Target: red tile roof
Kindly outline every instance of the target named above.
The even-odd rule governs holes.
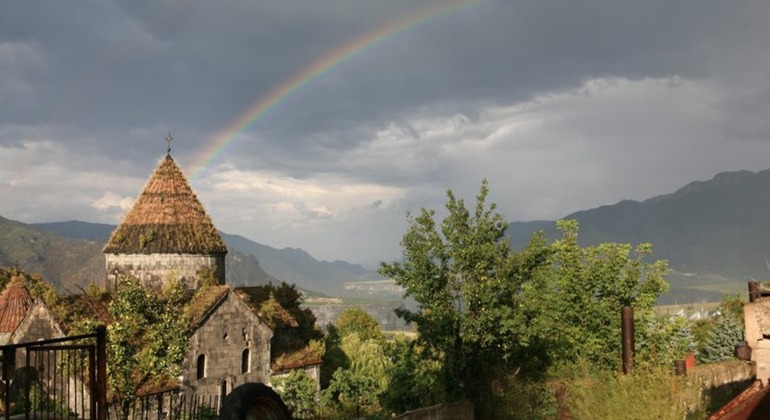
[[[0,333],[9,333],[15,331],[23,319],[34,304],[34,300],[29,292],[22,282],[16,282],[12,281],[6,288],[0,296]]]

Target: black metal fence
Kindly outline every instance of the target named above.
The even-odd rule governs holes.
[[[86,419],[107,420],[106,328],[98,327],[96,333],[83,335],[0,346],[0,361],[2,373],[2,381],[0,391],[3,397],[1,410],[3,418],[46,419]]]
[[[221,404],[221,395],[197,395],[186,393],[180,388],[172,389],[140,396],[131,407],[126,418],[132,420],[205,420],[217,420]]]

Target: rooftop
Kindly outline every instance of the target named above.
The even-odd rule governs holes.
[[[213,255],[227,253],[226,246],[185,177],[169,154],[160,163],[132,207],[112,234],[104,249],[103,253],[120,254],[150,254],[157,253],[166,254],[171,253]]]

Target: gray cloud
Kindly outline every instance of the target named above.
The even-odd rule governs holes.
[[[493,197],[510,219],[557,218],[572,211],[629,198],[641,198],[672,191],[690,180],[710,178],[716,171],[765,168],[770,90],[767,81],[770,4],[760,1],[642,1],[491,0],[467,4],[424,21],[368,47],[301,86],[248,128],[193,183],[220,228],[276,246],[300,246],[323,258],[372,262],[395,257],[405,212],[423,206],[441,208],[447,187],[473,198],[482,177],[490,178]],[[20,198],[0,203],[0,215],[25,221],[78,219],[118,222],[123,199],[135,196],[165,150],[164,134],[174,132],[173,154],[183,168],[191,166],[220,132],[245,110],[310,65],[351,42],[406,17],[447,4],[438,0],[392,0],[388,2],[244,0],[222,3],[202,1],[86,1],[78,4],[44,1],[4,3],[0,21],[0,193]],[[357,236],[367,228],[378,240]]]

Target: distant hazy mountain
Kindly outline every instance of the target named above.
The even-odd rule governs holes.
[[[41,275],[59,290],[69,289],[74,291],[78,285],[84,285],[98,278],[96,273],[105,271],[105,263],[101,251],[103,243],[99,242],[65,237],[35,229],[28,225],[0,217],[0,265],[17,267],[28,273]]]
[[[583,246],[607,241],[637,244],[648,241],[653,244],[653,259],[669,259],[670,267],[685,275],[671,278],[672,286],[678,286],[679,281],[699,282],[709,276],[714,294],[719,294],[719,281],[713,277],[738,283],[753,279],[767,279],[770,275],[766,261],[770,259],[770,169],[756,173],[745,171],[721,173],[710,180],[693,182],[673,193],[652,198],[641,202],[625,200],[615,204],[577,212],[563,218],[578,220],[580,225],[579,236]],[[558,237],[554,221],[512,222],[508,231],[514,248],[519,249],[527,244],[531,233],[538,230],[545,230],[551,238]]]
[[[640,202],[628,200],[567,215],[566,219],[577,219],[580,223],[580,239],[583,246],[608,241],[637,244],[643,242],[652,242],[654,251],[652,258],[669,260],[671,268],[675,270],[669,277],[673,290],[662,300],[681,302],[718,299],[722,293],[744,290],[746,280],[770,278],[770,269],[767,262],[770,258],[770,169],[756,173],[744,171],[717,174],[712,180],[691,183],[672,194],[663,195]],[[28,271],[41,273],[53,282],[66,286],[101,274],[104,265],[100,249],[115,226],[80,222],[67,222],[26,225],[0,218],[0,264],[15,264]],[[301,249],[275,249],[240,236],[222,233],[223,238],[228,246],[228,281],[236,285],[283,280],[307,289],[331,295],[344,295],[343,283],[378,279],[378,274],[361,266],[339,261],[330,262],[318,261]],[[511,222],[508,232],[515,250],[525,246],[533,232],[544,229],[552,239],[558,236],[554,221]]]
[[[264,284],[270,281],[276,283],[282,281],[296,284],[301,288],[332,295],[340,295],[343,291],[343,284],[347,282],[377,279],[379,275],[361,266],[341,261],[328,262],[316,260],[305,251],[292,248],[276,249],[250,240],[238,235],[232,235],[220,232],[228,247],[227,273],[228,283],[236,285],[257,284]],[[80,221],[70,221],[68,222],[40,223],[27,226],[75,239],[93,241],[102,246],[115,228],[115,225],[89,223]],[[99,248],[99,257],[101,258],[101,248]]]
[[[35,224],[29,225],[0,217],[0,265],[17,267],[28,273],[40,274],[60,291],[67,289],[76,293],[78,286],[83,287],[90,283],[100,283],[105,275],[105,262],[102,249],[115,225],[95,224],[77,221]],[[276,279],[263,271],[255,257],[234,250],[228,253],[226,261],[228,283],[239,286],[267,284],[269,282],[277,283]]]
[[[344,294],[343,284],[347,282],[377,279],[381,277],[375,272],[367,269],[362,266],[341,261],[330,262],[317,260],[303,250],[296,248],[290,248],[278,249],[257,243],[241,236],[221,233],[229,249],[235,249],[243,253],[255,256],[264,270],[280,280],[296,284],[300,287],[327,294],[338,296]]]

